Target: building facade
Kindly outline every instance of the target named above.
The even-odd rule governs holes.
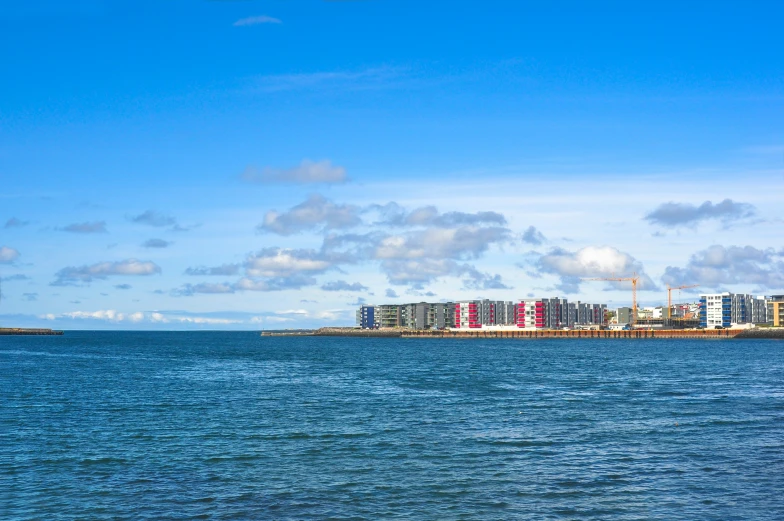
[[[767,324],[776,327],[784,327],[784,295],[775,295],[767,299],[766,305],[767,311],[766,316],[767,320]]]
[[[431,303],[421,302],[405,304],[390,304],[375,306],[361,306],[357,313],[357,325],[364,328],[364,324],[369,323],[369,318],[362,322],[362,318],[370,312],[363,308],[373,308],[373,321],[375,327],[386,328],[431,329],[441,329],[454,327],[455,303]]]
[[[473,300],[457,302],[454,306],[454,328],[476,329],[485,326],[511,326],[515,325],[516,316],[515,311],[515,305],[510,301]]]
[[[542,329],[547,328],[549,313],[547,308],[549,299],[523,299],[517,305],[517,319],[516,324],[518,328],[533,329]]]
[[[699,313],[700,327],[708,328],[723,327],[730,327],[734,324],[763,324],[768,322],[768,305],[764,297],[757,297],[747,294],[736,294],[728,292],[713,294],[705,294],[700,296]]]
[[[591,325],[604,325],[607,306],[602,304],[591,304],[578,301],[573,303],[561,297],[524,299],[517,302],[507,301],[477,300],[440,303],[429,303],[425,302],[404,304],[362,305],[356,313],[357,327],[366,328],[448,329],[452,328],[467,329],[480,329],[484,327],[512,327],[532,329],[557,329]]]
[[[627,324],[631,323],[632,319],[632,307],[619,307],[616,311],[616,318],[615,322],[619,324]]]
[[[380,324],[376,320],[376,310],[377,306],[369,305],[363,305],[356,311],[356,321],[358,326],[363,329],[371,329],[378,328]]]

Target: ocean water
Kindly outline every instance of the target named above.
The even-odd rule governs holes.
[[[263,338],[253,333],[68,332],[64,337],[0,337],[0,519],[239,519],[444,520],[569,519],[614,520],[651,519],[784,520],[784,341],[641,340],[484,340],[304,338]]]

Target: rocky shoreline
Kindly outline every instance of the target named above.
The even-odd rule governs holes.
[[[410,330],[398,329],[361,329],[345,327],[346,328],[336,327],[325,327],[317,330],[312,334],[315,336],[340,336],[363,337],[385,337],[394,338],[403,336],[403,333]]]
[[[734,338],[745,339],[757,338],[768,339],[784,339],[784,328],[780,328],[757,328],[744,330]]]
[[[0,336],[58,336],[63,335],[63,331],[58,331],[50,329],[37,329],[15,328],[0,328]]]

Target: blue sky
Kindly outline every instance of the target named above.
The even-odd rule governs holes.
[[[0,276],[3,282],[0,324],[68,328],[269,328],[352,323],[355,304],[486,297],[510,300],[534,295],[628,304],[629,290],[579,279],[638,271],[644,275],[643,305],[657,305],[666,300],[665,284],[701,284],[700,291],[725,289],[763,294],[784,293],[784,248],[781,203],[784,198],[784,37],[777,24],[784,12],[779,2],[637,2],[581,2],[229,1],[117,1],[47,2],[34,0],[3,8],[0,19],[0,181]]]

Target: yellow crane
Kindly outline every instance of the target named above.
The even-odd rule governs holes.
[[[618,282],[629,281],[632,283],[632,308],[631,325],[634,326],[637,321],[637,298],[636,300],[637,286],[640,278],[635,271],[631,277],[612,277],[590,278],[583,279],[583,280],[594,281],[620,281]]]
[[[693,285],[683,285],[675,287],[672,287],[667,284],[668,303],[667,310],[667,319],[671,319],[672,305],[671,290],[679,290],[683,289],[699,287],[698,283]]]

